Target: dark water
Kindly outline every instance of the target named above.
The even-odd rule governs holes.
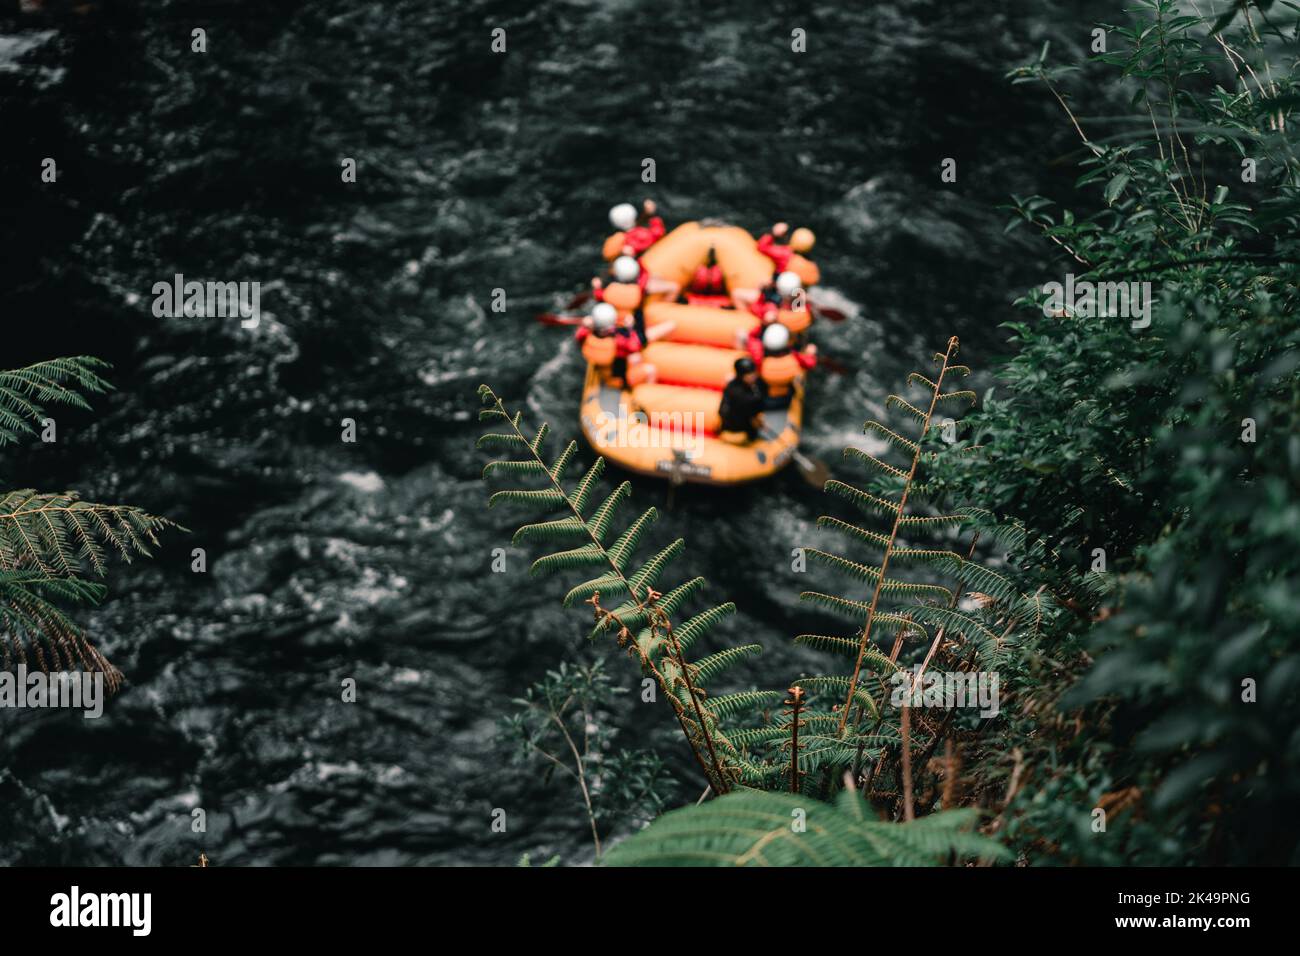
[[[1039,245],[1002,233],[1006,196],[1059,186],[1069,140],[1044,96],[1001,79],[1047,40],[1069,50],[1088,37],[1083,13],[1042,2],[853,4],[384,2],[109,4],[93,15],[0,16],[1,311],[8,365],[74,352],[111,359],[118,391],[89,414],[60,415],[62,442],[7,455],[8,486],[76,487],[88,497],[136,503],[186,524],[151,563],[115,568],[113,599],[87,619],[91,632],[131,682],[103,717],[4,715],[0,763],[0,863],[188,863],[203,849],[218,864],[512,863],[525,850],[579,863],[590,856],[575,792],[509,763],[493,731],[510,698],[555,663],[588,655],[585,615],[558,608],[559,586],[528,580],[526,553],[510,550],[507,574],[489,574],[492,547],[508,545],[514,515],[485,511],[474,388],[485,381],[566,439],[574,435],[580,360],[566,336],[531,322],[591,276],[609,204],[653,194],[670,221],[715,215],[760,231],[777,217],[815,228],[827,299],[855,317],[815,330],[819,346],[850,369],[814,382],[806,451],[833,459],[907,372],[956,333],[976,367],[996,356],[1010,298],[1038,276]],[[679,492],[655,540],[689,539],[679,575],[707,574],[713,600],[738,599],[742,611],[717,637],[760,640],[768,652],[735,680],[783,688],[805,663],[788,643],[806,619],[794,598],[806,581],[788,570],[790,548],[810,542],[821,499],[791,472],[750,490]],[[263,282],[262,323],[152,317],[150,287],[174,275]],[[630,703],[618,716],[623,746],[659,746],[686,800],[699,791],[665,711]],[[636,504],[665,504],[665,486],[637,479]],[[352,676],[360,686],[358,704],[339,703],[339,682]],[[209,573],[189,573],[190,548],[208,549]],[[958,184],[940,183],[941,158],[958,159]],[[58,160],[58,184],[38,182],[44,156]],[[511,814],[506,835],[489,831],[492,807]],[[494,26],[507,28],[507,54],[488,52]],[[208,53],[189,52],[193,27],[208,29]],[[795,26],[808,31],[808,54],[789,53]],[[357,444],[339,442],[341,418],[358,422]],[[656,159],[658,183],[640,183],[641,158]],[[357,159],[359,182],[340,182],[342,158]],[[192,808],[206,809],[208,833],[190,833]],[[635,686],[632,663],[611,659],[613,673]],[[496,287],[507,290],[507,314],[488,309]]]

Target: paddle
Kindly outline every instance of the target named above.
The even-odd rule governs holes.
[[[573,326],[580,325],[583,321],[583,317],[579,316],[568,316],[551,313],[543,313],[536,316],[537,321],[544,325],[555,326]]]
[[[825,462],[807,457],[796,449],[791,449],[792,458],[800,470],[801,476],[811,485],[820,489],[824,486],[830,475],[830,471]],[[778,436],[769,430],[760,430],[759,435],[769,440],[775,440]]]
[[[819,352],[817,356],[818,365],[825,369],[828,373],[839,375],[847,374],[851,371],[847,366],[832,357],[823,354]]]
[[[846,314],[839,310],[834,308],[809,302],[809,305],[815,318],[823,318],[833,322],[842,322],[847,318]]]

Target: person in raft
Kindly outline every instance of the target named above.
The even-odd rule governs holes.
[[[761,376],[766,386],[769,397],[767,407],[772,409],[788,407],[793,397],[793,382],[802,371],[815,366],[817,350],[814,344],[801,351],[792,349],[791,335],[788,329],[780,323],[772,323],[767,326],[762,335],[763,358],[759,366]]]
[[[611,264],[612,281],[606,285],[600,278],[592,278],[593,297],[599,302],[607,302],[613,305],[621,315],[631,316],[638,336],[644,346],[650,341],[646,328],[643,307],[645,296],[651,294],[663,294],[670,300],[676,298],[680,288],[676,282],[654,278],[632,256],[620,256]]]
[[[744,288],[734,290],[732,294],[733,303],[738,309],[747,310],[765,322],[772,320],[768,313],[775,312],[806,314],[806,304],[803,300],[802,291],[802,281],[798,275],[792,271],[774,273],[772,279],[760,289]]]
[[[622,203],[611,208],[609,215],[610,223],[617,231],[606,239],[603,247],[604,257],[608,260],[624,254],[638,257],[666,234],[666,228],[662,218],[656,215],[656,204],[648,198],[643,201],[640,214],[631,203]]]
[[[724,273],[716,258],[716,249],[710,245],[705,263],[697,268],[686,291],[700,295],[727,295]]]
[[[793,253],[805,254],[811,251],[815,243],[815,237],[812,231],[802,227],[790,233],[788,224],[784,222],[777,222],[770,231],[759,238],[757,245],[758,250],[772,260],[775,273],[788,271],[790,259]]]
[[[764,424],[763,410],[768,404],[768,393],[755,361],[746,355],[734,361],[735,377],[724,388],[719,409],[721,421],[719,439],[736,444],[753,441]]]
[[[761,321],[747,333],[737,331],[736,344],[750,353],[756,362],[761,362],[763,357],[762,335],[771,324],[779,322],[794,332],[802,333],[810,326],[806,312],[794,308],[795,298],[803,287],[798,276],[791,271],[779,274],[772,283],[758,291],[758,296],[747,309]]]
[[[641,355],[642,343],[634,331],[620,322],[618,310],[610,303],[599,303],[594,306],[590,315],[576,331],[575,338],[580,343],[583,356],[597,371],[608,384],[620,386],[625,384],[629,386],[654,381],[656,374],[655,366],[644,362]]]

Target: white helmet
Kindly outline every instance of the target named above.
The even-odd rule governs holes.
[[[801,280],[797,273],[790,271],[786,271],[779,274],[776,280],[776,290],[783,297],[788,297],[792,296],[802,288]]]
[[[640,266],[636,259],[630,256],[625,255],[617,258],[613,263],[613,273],[616,281],[623,283],[635,282],[640,274]]]
[[[789,346],[790,334],[787,327],[779,323],[772,323],[766,327],[762,335],[762,344],[765,352],[772,352],[784,350]]]
[[[621,231],[627,231],[635,226],[637,218],[637,212],[634,206],[628,203],[622,203],[610,208],[609,219],[614,228]]]
[[[591,309],[591,317],[595,328],[601,331],[608,331],[613,329],[617,321],[618,311],[612,304],[605,302],[599,302]]]

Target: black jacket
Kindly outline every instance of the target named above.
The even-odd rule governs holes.
[[[719,410],[722,421],[722,431],[744,431],[752,434],[757,430],[752,420],[765,408],[767,397],[766,385],[761,379],[752,385],[748,384],[738,375],[724,389]]]

